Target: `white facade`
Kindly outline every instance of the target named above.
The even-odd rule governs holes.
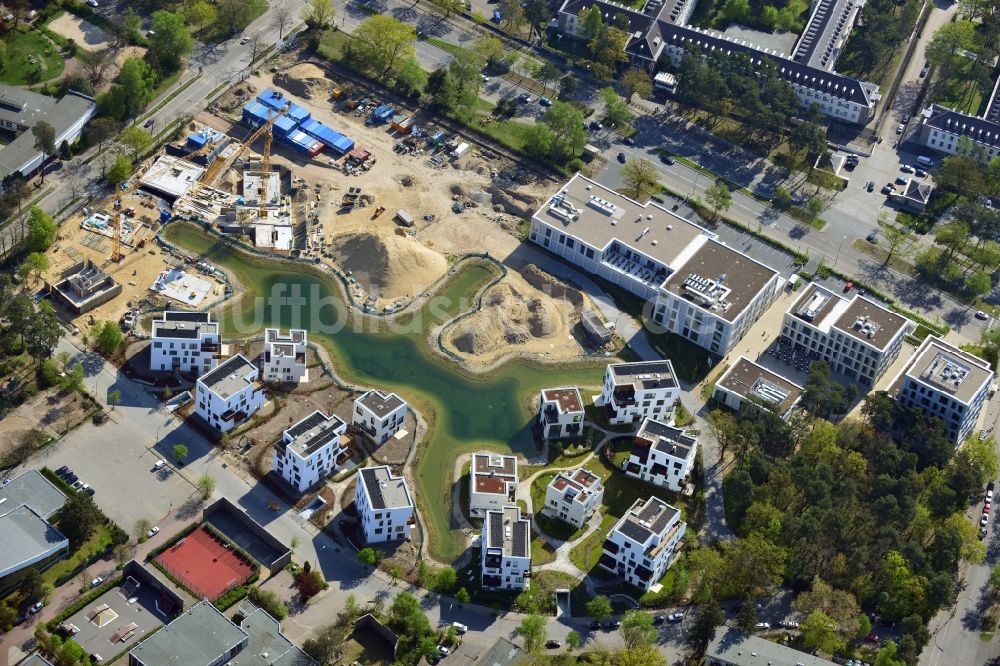
[[[516,504],[516,491],[518,482],[517,463],[516,457],[492,453],[474,453],[470,473],[470,513],[477,516],[483,515],[487,510],[499,510],[508,505]]]
[[[935,151],[949,155],[957,154],[963,137],[967,138],[974,146],[982,150],[986,162],[990,161],[1000,154],[1000,123],[986,118],[982,118],[934,104],[921,112],[919,130],[914,136],[917,142]],[[994,108],[996,101],[995,96],[991,101],[990,109]],[[994,96],[998,93],[995,87]]]
[[[645,500],[637,500],[609,533],[604,543],[599,565],[606,570],[617,575],[633,586],[646,591],[659,582],[675,558],[686,529],[686,523],[681,521],[679,510],[655,497]]]
[[[674,375],[672,364],[668,359],[663,361],[610,364],[607,366],[601,394],[595,402],[599,406],[604,406],[610,423],[615,424],[635,423],[648,418],[666,421],[671,420],[675,402],[679,399],[680,387]]]
[[[571,437],[577,437],[582,434],[585,415],[582,399],[578,387],[563,387],[559,388],[544,389],[540,390],[540,405],[538,417],[539,424],[543,438],[548,439],[557,439]]]
[[[520,591],[526,589],[531,569],[530,540],[530,522],[521,516],[518,506],[506,506],[501,509],[487,511],[483,526],[481,546],[481,585],[483,589]]]
[[[638,431],[629,457],[624,464],[624,470],[626,474],[650,483],[679,492],[684,489],[695,460],[698,442],[696,437],[662,422],[646,418]]]
[[[352,425],[363,433],[376,444],[381,444],[402,430],[404,425],[407,411],[407,403],[394,393],[388,393],[372,390],[365,393],[354,400],[354,409],[352,417]]]
[[[356,484],[355,504],[367,543],[406,540],[410,538],[410,530],[415,521],[414,516],[414,503],[404,478],[400,476],[393,476],[387,465],[360,469]]]
[[[273,466],[275,471],[300,493],[313,486],[337,469],[338,463],[343,461],[343,456],[349,455],[349,440],[346,436],[347,424],[337,416],[329,416],[317,410],[283,432],[282,439],[274,445],[273,458]]]
[[[957,444],[962,442],[973,433],[995,375],[987,361],[959,349],[934,336],[928,336],[906,366],[900,372],[893,382],[891,390],[901,404],[922,410],[927,414],[941,419],[944,423],[947,435]]]
[[[283,335],[278,328],[267,328],[265,332],[265,345],[262,357],[263,376],[265,381],[279,383],[300,383],[308,380],[308,373],[306,364],[307,334],[305,330],[299,329],[291,329],[287,335]]]
[[[233,429],[253,416],[263,405],[265,400],[264,387],[259,381],[259,369],[243,356],[239,354],[228,359],[213,370],[199,377],[196,384],[196,413],[215,429],[223,433]]]
[[[713,398],[735,411],[740,411],[745,404],[771,411],[784,420],[788,420],[804,392],[802,387],[742,356],[715,383]]]
[[[815,360],[825,360],[833,371],[840,373],[864,386],[871,387],[897,357],[906,336],[916,325],[908,319],[897,314],[866,298],[856,295],[848,302],[821,286],[813,284],[805,288],[802,295],[784,315],[782,336],[793,344],[798,352],[808,354]]]
[[[576,470],[560,471],[546,488],[545,504],[541,509],[541,513],[564,521],[578,528],[582,528],[601,504],[604,496],[604,488],[600,477],[584,467]]]
[[[160,372],[168,372],[175,371],[204,373],[216,367],[221,351],[221,342],[217,323],[211,320],[211,316],[208,312],[164,311],[160,319],[151,321],[152,331],[150,347],[150,370]]]

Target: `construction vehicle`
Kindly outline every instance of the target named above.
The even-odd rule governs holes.
[[[371,218],[371,220],[373,220],[379,217],[385,210],[385,208],[381,206],[376,208]]]
[[[360,187],[352,187],[342,196],[341,206],[345,208],[350,208],[354,206],[358,198],[361,194],[362,190]]]

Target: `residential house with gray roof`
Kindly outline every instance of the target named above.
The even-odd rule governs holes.
[[[681,520],[680,510],[653,496],[646,500],[638,499],[614,526],[603,543],[599,566],[638,588],[647,591],[659,582],[673,562],[680,549],[687,524]]]
[[[357,511],[365,535],[366,543],[374,543],[409,539],[410,530],[415,523],[414,509],[415,504],[405,479],[401,476],[394,476],[387,465],[361,469],[358,475],[354,505]]]
[[[526,589],[531,573],[531,557],[530,546],[531,536],[530,521],[522,516],[518,506],[505,506],[501,509],[487,510],[482,530],[481,543],[481,584],[484,590],[510,590],[521,591]]]

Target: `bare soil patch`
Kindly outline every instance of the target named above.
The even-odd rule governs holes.
[[[81,47],[89,51],[96,51],[106,48],[110,45],[111,36],[102,29],[79,17],[65,11],[63,14],[49,23],[48,27],[54,32],[68,39],[72,39]]]

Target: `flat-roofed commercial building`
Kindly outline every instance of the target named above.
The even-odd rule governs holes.
[[[613,424],[635,423],[647,418],[669,421],[672,417],[675,402],[680,396],[680,387],[674,372],[672,363],[668,360],[610,364],[607,366],[601,395],[595,400],[595,404],[605,408],[609,422]]]
[[[706,666],[836,666],[836,663],[763,638],[744,633],[734,628],[724,626],[718,627],[706,651]]]
[[[205,373],[217,366],[221,351],[221,344],[217,322],[212,321],[210,314],[206,312],[164,311],[160,318],[152,321],[152,340],[150,346],[150,370],[155,371],[173,371]]]
[[[354,400],[354,409],[352,417],[352,425],[363,433],[375,444],[382,444],[391,437],[402,431],[407,411],[407,403],[395,393],[388,393],[371,389]]]
[[[673,427],[663,422],[648,418],[643,422],[635,437],[629,456],[625,463],[624,470],[626,474],[650,483],[679,492],[685,487],[697,453],[697,438],[681,429]]]
[[[346,436],[347,424],[335,415],[329,416],[317,410],[283,432],[280,442],[274,444],[273,455],[274,470],[300,493],[322,481],[349,457],[349,440]]]
[[[562,387],[558,388],[541,389],[540,394],[540,405],[538,418],[542,436],[546,439],[556,439],[581,436],[585,415],[582,399],[578,387]]]
[[[27,470],[0,487],[0,582],[0,593],[7,594],[16,584],[15,575],[24,569],[31,566],[44,570],[67,555],[70,543],[49,521],[53,518],[66,501],[66,496],[37,470]]]
[[[814,359],[827,361],[833,371],[840,373],[866,387],[872,386],[899,355],[905,336],[916,327],[913,322],[864,297],[855,295],[849,302],[822,286],[814,283],[809,285],[784,315],[782,336],[793,344],[798,351],[810,354]]]
[[[604,543],[599,565],[606,570],[617,575],[629,583],[643,590],[648,590],[660,580],[674,560],[684,535],[686,523],[681,520],[679,510],[654,496],[646,500],[638,499],[609,533]]]
[[[747,404],[773,412],[786,421],[801,398],[803,391],[802,387],[750,360],[742,356],[716,382],[713,394],[714,399],[734,410],[739,411]]]
[[[516,504],[516,491],[518,482],[517,463],[516,457],[494,453],[474,453],[470,473],[470,514],[481,516],[488,510],[498,510],[507,505]]]
[[[934,336],[928,336],[910,360],[893,381],[889,391],[901,404],[922,410],[927,414],[942,419],[948,436],[956,443],[960,443],[970,436],[977,423],[995,374],[987,361],[957,348]]]
[[[264,350],[262,354],[261,364],[264,380],[270,382],[293,383],[300,383],[308,380],[306,360],[307,338],[307,331],[300,329],[290,329],[288,334],[282,334],[279,328],[267,328],[265,331]]]
[[[530,536],[530,522],[521,516],[518,506],[506,506],[502,508],[487,511],[482,530],[481,557],[481,584],[483,589],[494,590],[511,590],[520,591],[526,589],[531,569]]]
[[[655,304],[653,319],[660,325],[721,357],[728,353],[775,298],[782,280],[778,272],[717,241],[715,235],[654,203],[640,204],[577,173],[534,213],[528,238],[572,263]]]
[[[360,469],[356,486],[355,505],[368,543],[409,539],[410,529],[415,522],[413,499],[403,476],[394,476],[387,466],[383,466]]]
[[[604,494],[604,488],[600,477],[584,467],[575,470],[559,471],[546,488],[545,504],[541,509],[541,513],[560,519],[578,528],[582,528],[602,503]]]
[[[35,148],[35,139],[30,129],[40,122],[47,122],[55,131],[54,144],[57,149],[65,142],[71,145],[79,138],[83,128],[96,111],[96,101],[91,97],[70,89],[60,100],[18,87],[2,85],[0,89],[0,128],[16,135],[15,139],[0,148],[0,180],[18,172],[27,179],[42,166],[44,157],[41,151]]]
[[[196,385],[196,413],[215,429],[224,433],[240,425],[256,413],[264,403],[264,386],[259,382],[259,369],[241,354],[237,354],[207,373],[198,378]]]

